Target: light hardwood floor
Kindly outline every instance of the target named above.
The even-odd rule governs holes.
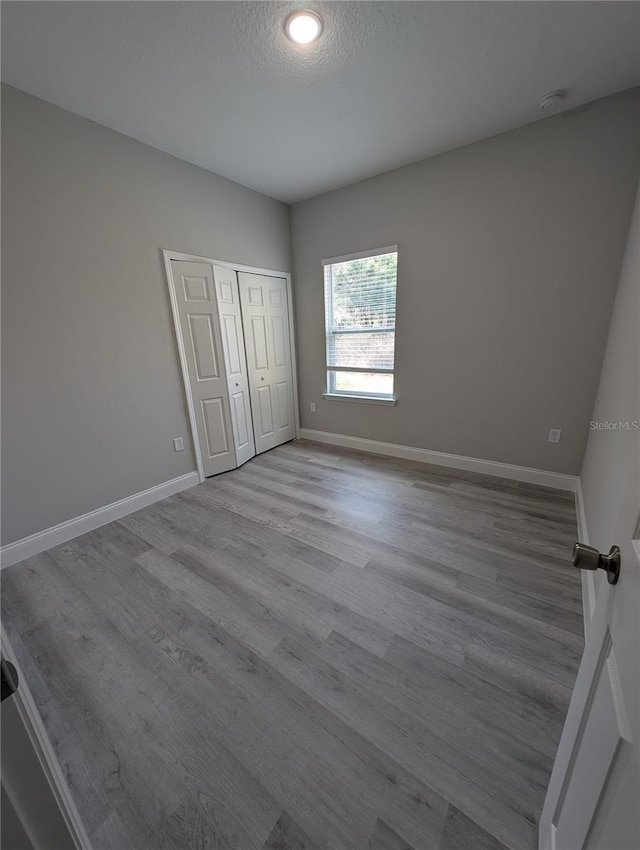
[[[582,650],[580,578],[568,560],[577,529],[572,495],[542,488],[301,442],[279,447],[226,474],[8,569],[3,575],[3,618],[96,850],[532,850],[544,794]]]

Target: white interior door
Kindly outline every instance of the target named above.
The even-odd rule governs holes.
[[[219,319],[220,323],[231,412],[231,416],[237,465],[239,466],[255,455],[255,450],[250,399],[239,293],[236,270],[214,265],[214,274],[216,287]]]
[[[638,665],[640,597],[638,590],[640,567],[640,542],[629,539],[622,547],[622,568],[618,585],[612,586],[605,582],[599,592],[593,616],[587,630],[585,648],[549,785],[540,824],[540,849],[545,850],[634,850],[640,846],[640,830],[638,816],[640,797],[638,692],[640,688],[640,674]],[[619,809],[622,816],[614,820],[608,817],[619,794]],[[608,836],[604,845],[598,834],[605,828]],[[618,780],[625,776],[624,784]]]
[[[238,272],[248,370],[256,453],[260,453],[295,438],[293,381],[286,279],[250,273]]]
[[[45,850],[52,847],[58,850],[91,850],[92,846],[70,792],[62,769],[59,763],[24,675],[3,628],[2,633],[2,656],[13,664],[18,673],[17,690],[3,701],[0,709],[2,760],[2,808],[1,841],[3,850]]]
[[[210,476],[235,468],[236,464],[230,408],[214,285],[212,265],[206,263],[171,260],[175,299],[184,355],[186,360],[200,453],[205,476]]]

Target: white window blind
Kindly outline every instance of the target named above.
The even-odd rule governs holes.
[[[324,261],[326,340],[326,364],[329,393],[378,397],[393,397],[397,268],[397,247]]]

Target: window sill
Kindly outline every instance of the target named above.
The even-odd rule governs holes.
[[[332,401],[340,401],[345,402],[370,404],[384,406],[396,406],[397,402],[396,398],[379,397],[371,396],[364,396],[348,395],[336,393],[323,393],[323,398]]]

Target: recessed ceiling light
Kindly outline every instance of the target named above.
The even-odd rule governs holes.
[[[316,40],[320,35],[322,31],[322,20],[318,14],[308,10],[293,13],[288,17],[285,26],[285,30],[288,37],[293,41],[300,44],[308,44]]]

